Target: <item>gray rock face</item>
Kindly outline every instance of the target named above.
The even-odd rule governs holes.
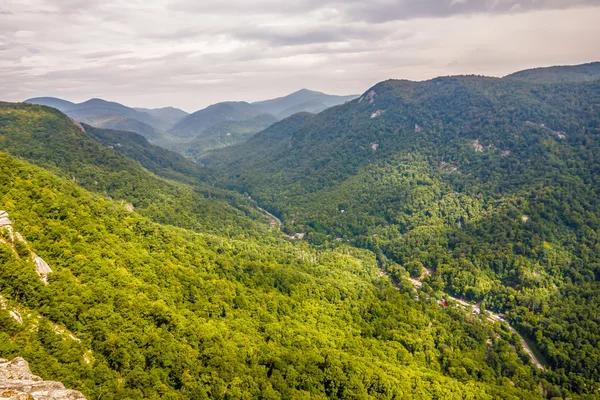
[[[48,275],[53,272],[52,270],[46,262],[40,257],[36,254],[32,252],[32,257],[35,265],[36,267],[36,271],[43,283],[46,284],[48,283]]]
[[[12,223],[9,219],[8,217],[8,213],[6,211],[0,210],[0,228],[7,227],[12,227]]]
[[[66,389],[61,382],[45,381],[39,377],[31,373],[28,363],[22,358],[18,357],[10,361],[0,359],[0,400],[8,399],[29,400],[85,400],[84,395],[77,391]]]

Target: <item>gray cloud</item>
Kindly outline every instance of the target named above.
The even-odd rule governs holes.
[[[444,17],[469,14],[497,14],[523,12],[539,10],[565,9],[593,5],[600,5],[600,0],[400,0],[396,1],[376,0],[372,2],[350,2],[344,11],[353,18],[377,23],[418,18],[437,17]]]
[[[600,0],[301,0],[287,3],[273,0],[203,0],[155,0],[124,2],[117,0],[4,0],[0,28],[0,92],[3,100],[16,101],[35,96],[52,95],[79,102],[95,96],[139,106],[176,105],[192,111],[211,103],[224,100],[257,100],[280,95],[305,87],[341,94],[361,92],[379,81],[390,78],[425,79],[439,75],[473,73],[501,75],[518,69],[540,65],[577,63],[600,59],[600,52],[595,39],[600,36]]]

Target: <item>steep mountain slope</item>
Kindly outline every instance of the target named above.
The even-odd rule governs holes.
[[[258,169],[260,164],[264,161],[268,165],[272,163],[274,158],[278,156],[279,152],[289,147],[292,138],[295,133],[309,124],[317,116],[309,113],[298,113],[280,121],[275,123],[248,140],[247,142],[215,151],[206,153],[198,159],[203,162],[208,161],[209,167],[205,172],[206,179],[211,180],[211,183],[219,177],[232,172],[236,173],[246,168],[250,167]],[[242,150],[247,144],[249,151],[246,152]],[[241,190],[242,186],[235,186]]]
[[[600,82],[537,85],[511,78],[501,79],[467,76],[439,78],[424,82],[388,81],[376,85],[359,99],[294,124],[282,121],[238,146],[210,153],[203,160],[212,171],[211,182],[249,194],[282,219],[287,233],[305,232],[311,242],[319,244],[346,239],[375,251],[393,276],[401,280],[409,273],[426,281],[425,290],[439,293],[441,289],[507,314],[510,320],[531,339],[548,360],[553,379],[580,393],[593,393],[600,378],[600,361],[598,323],[594,309],[599,306],[600,280],[600,235]]]
[[[55,173],[75,181],[86,189],[128,202],[139,212],[157,221],[202,231],[240,233],[247,231],[260,231],[265,229],[263,215],[256,210],[253,204],[239,195],[202,185],[189,185],[160,178],[152,174],[138,163],[96,142],[79,126],[75,125],[69,118],[55,109],[43,106],[24,104],[0,103],[0,150],[26,159]],[[161,167],[161,173],[166,176],[166,164],[153,164]],[[170,174],[174,177],[180,172],[174,171]],[[100,131],[92,130],[97,136]]]
[[[203,175],[203,170],[199,165],[177,153],[168,150],[152,144],[143,136],[133,132],[112,130],[95,128],[84,124],[85,131],[90,138],[130,158],[139,162],[143,167],[156,174],[163,177],[180,181],[187,183],[199,183],[199,177]]]
[[[154,223],[139,214],[125,211],[119,203],[85,191],[69,180],[63,179],[0,152],[0,208],[8,211],[15,226],[27,241],[24,250],[35,249],[54,269],[46,286],[40,281],[30,260],[13,252],[4,231],[0,249],[0,291],[9,307],[21,310],[22,322],[15,321],[6,310],[0,310],[0,355],[6,357],[23,356],[30,360],[32,369],[46,379],[60,380],[94,399],[142,399],[166,397],[175,399],[272,397],[277,398],[392,398],[406,396],[414,398],[536,399],[563,393],[540,376],[531,365],[524,364],[512,346],[519,344],[511,334],[457,308],[440,309],[434,300],[414,300],[412,294],[394,289],[385,277],[380,277],[372,254],[347,247],[317,250],[303,244],[291,244],[269,235],[241,240],[197,233]],[[70,332],[65,340],[55,332]]]
[[[122,131],[130,131],[141,135],[149,140],[155,141],[163,139],[166,135],[153,128],[153,127],[138,120],[130,118],[126,118],[119,116],[109,116],[105,119],[92,119],[91,121],[87,118],[83,118],[81,119],[83,123],[87,123],[94,124],[95,127]]]
[[[285,118],[299,112],[305,112],[318,113],[330,107],[345,103],[358,97],[358,95],[338,96],[334,95],[330,95],[323,93],[306,89],[302,89],[298,91],[286,96],[274,99],[251,103],[266,113],[274,115],[280,119]]]
[[[541,83],[577,82],[585,82],[600,79],[600,61],[591,63],[573,66],[557,66],[531,69],[518,72],[507,76],[507,78],[518,79],[532,82]]]

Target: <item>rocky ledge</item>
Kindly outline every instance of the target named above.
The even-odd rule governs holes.
[[[0,400],[10,399],[27,400],[85,400],[85,398],[80,392],[67,389],[61,382],[45,381],[31,373],[28,363],[23,358],[17,357],[11,361],[0,359]]]

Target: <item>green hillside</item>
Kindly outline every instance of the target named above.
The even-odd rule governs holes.
[[[300,113],[275,123],[240,144],[198,154],[198,164],[148,142],[136,133],[106,130],[78,124],[56,109],[41,105],[0,103],[0,358],[25,357],[40,377],[60,381],[94,399],[598,399],[600,386],[600,80],[562,79],[582,71],[579,67],[562,68],[557,79],[544,80],[466,76],[437,78],[426,82],[385,81],[366,91],[361,97],[317,114]],[[52,270],[45,283],[40,272],[43,259]]]
[[[595,393],[600,376],[600,340],[597,317],[600,270],[598,231],[600,227],[600,82],[539,85],[508,78],[502,79],[468,76],[440,78],[425,82],[385,81],[368,90],[361,98],[297,123],[282,121],[241,145],[210,153],[203,161],[212,169],[211,182],[249,194],[263,206],[281,218],[288,233],[304,232],[314,245],[346,240],[376,252],[394,278],[401,279],[409,274],[425,281],[424,290],[439,294],[442,290],[506,314],[512,323],[536,344],[547,360],[554,380],[580,393]]]
[[[133,132],[121,131],[95,128],[89,125],[83,124],[86,134],[92,139],[105,146],[115,150],[117,152],[137,161],[145,168],[159,176],[188,183],[198,183],[198,177],[203,174],[203,168],[199,165],[177,153],[168,150],[150,143],[145,137]]]
[[[0,150],[21,157],[75,182],[86,189],[123,201],[125,206],[129,203],[139,212],[158,222],[176,225],[200,231],[241,233],[258,231],[266,229],[264,216],[254,208],[253,204],[241,196],[205,185],[191,185],[164,179],[151,173],[136,161],[118,153],[115,149],[101,145],[91,138],[85,131],[56,109],[43,106],[24,104],[0,103]],[[175,163],[160,166],[160,161],[150,166],[139,153],[141,162],[158,173],[173,178],[181,177],[182,172],[190,168],[190,162],[175,159]],[[91,129],[91,133],[97,136],[102,130]],[[151,149],[160,153],[155,147]],[[172,152],[168,157],[175,156]]]
[[[6,210],[28,244],[14,243],[19,255],[12,252],[10,239],[5,232],[0,247],[0,292],[9,305],[24,316],[22,325],[13,320],[6,309],[0,312],[0,357],[25,356],[31,363],[34,372],[81,390],[91,398],[115,399],[192,398],[395,398],[404,397],[433,398],[514,399],[541,398],[543,393],[560,393],[510,348],[517,343],[512,335],[499,329],[496,334],[488,322],[452,307],[441,311],[434,300],[414,300],[409,291],[401,293],[380,276],[373,255],[348,247],[316,250],[304,244],[292,244],[270,236],[241,240],[193,232],[154,223],[139,214],[126,212],[119,203],[85,191],[72,183],[0,152],[0,209]],[[29,248],[45,259],[53,269],[48,285],[41,284],[27,255]]]
[[[120,130],[133,131],[142,135],[149,140],[157,140],[166,136],[164,132],[176,122],[172,122],[171,110],[167,110],[167,115],[160,110],[156,110],[134,109],[118,103],[96,98],[80,103],[74,103],[61,99],[49,97],[40,97],[25,100],[26,103],[50,106],[55,108],[77,121],[101,128]]]

